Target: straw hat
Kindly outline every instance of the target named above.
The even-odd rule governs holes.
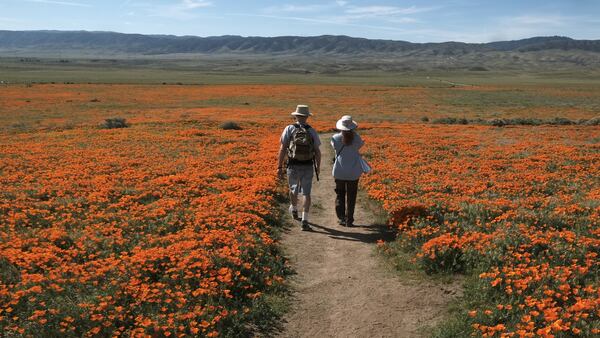
[[[298,116],[312,116],[312,115],[309,110],[309,107],[306,105],[298,105],[296,109],[296,111],[292,112],[291,115]]]
[[[348,115],[344,115],[341,119],[337,121],[336,125],[336,129],[343,131],[347,131],[355,129],[358,127],[358,124],[352,120],[352,117]]]

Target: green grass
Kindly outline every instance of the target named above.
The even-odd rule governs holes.
[[[456,299],[449,304],[447,318],[437,326],[431,329],[427,333],[428,336],[432,338],[461,338],[471,336],[472,332],[472,328],[465,319],[467,316],[467,310],[470,306],[481,305],[480,300],[471,298],[471,295],[479,291],[477,287],[478,282],[476,276],[473,275],[466,278],[464,284],[464,296]]]
[[[596,112],[600,112],[600,103],[595,94],[598,88],[588,91],[589,96],[565,97],[560,97],[531,90],[517,88],[511,89],[492,91],[482,91],[474,90],[470,91],[452,92],[449,90],[438,90],[439,95],[435,100],[438,104],[449,107],[464,108],[466,107],[480,111],[487,110],[491,108],[501,110],[505,108],[528,109],[542,106],[559,109],[567,109],[576,107]]]
[[[572,72],[545,72],[501,71],[476,72],[460,70],[445,71],[433,70],[398,71],[382,71],[375,68],[362,70],[357,67],[335,73],[328,72],[334,64],[317,64],[319,60],[291,60],[299,66],[290,68],[285,59],[272,59],[264,58],[226,59],[222,60],[214,58],[200,59],[116,59],[112,60],[70,59],[67,63],[51,58],[36,58],[29,62],[22,62],[20,58],[11,57],[0,58],[0,81],[15,83],[47,82],[63,83],[67,82],[80,83],[193,84],[304,84],[341,84],[407,86],[418,86],[436,88],[446,88],[465,85],[508,85],[512,84],[531,85],[544,84],[548,85],[565,84],[571,85],[600,86],[600,74],[596,72],[585,72],[580,70]],[[292,68],[315,69],[309,72],[293,70]]]

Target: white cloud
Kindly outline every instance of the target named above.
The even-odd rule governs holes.
[[[227,15],[245,17],[268,18],[280,20],[285,20],[302,21],[306,22],[325,23],[332,23],[323,19],[313,18],[300,17],[290,16],[279,15],[261,14],[234,13],[230,13]]]
[[[212,6],[212,2],[208,1],[200,0],[183,0],[183,2],[179,5],[186,9],[192,9]]]
[[[0,17],[0,23],[18,24],[28,23],[26,21],[20,20],[14,18]]]
[[[327,19],[342,23],[356,23],[363,22],[366,20],[376,20],[392,24],[404,24],[417,23],[421,21],[411,16],[418,13],[436,10],[438,7],[418,7],[414,6],[408,7],[384,6],[362,6],[346,5],[341,14],[332,15]]]
[[[332,5],[304,5],[284,4],[286,5],[274,6],[268,7],[264,9],[264,12],[270,13],[287,12],[315,12],[330,9]]]
[[[170,19],[187,20],[197,18],[196,10],[202,8],[210,7],[214,5],[211,1],[201,0],[182,0],[177,3],[170,5],[153,5],[146,3],[140,4],[142,3],[135,4],[135,6],[144,8],[148,15],[154,17],[161,17]]]
[[[322,24],[331,25],[353,27],[370,29],[375,30],[380,30],[398,33],[407,33],[412,31],[407,30],[392,26],[378,25],[363,24],[348,22],[341,20],[335,20],[335,18],[329,17],[322,18],[318,17],[312,18],[292,16],[277,15],[255,14],[235,13],[231,13],[227,15],[249,17],[268,18],[272,19],[294,21],[305,22],[318,23]]]
[[[352,14],[363,15],[366,17],[384,16],[403,15],[407,15],[430,11],[437,9],[433,7],[418,7],[414,6],[408,7],[384,6],[349,6],[345,13]]]
[[[85,7],[92,7],[90,4],[84,3],[65,1],[44,0],[26,0],[24,1],[30,2],[41,3],[45,4],[58,5],[66,6]]]
[[[415,23],[420,22],[420,21],[414,18],[408,17],[400,17],[398,18],[394,18],[386,20],[392,23],[396,23],[403,24]]]
[[[570,18],[558,15],[525,15],[512,18],[508,18],[504,20],[506,24],[511,25],[545,25],[560,26],[565,25]]]
[[[375,19],[384,21],[390,24],[406,24],[420,22],[411,15],[436,10],[441,7],[419,7],[415,6],[405,7],[377,5],[361,6],[352,5],[349,1],[341,0],[336,1],[323,4],[303,4],[301,5],[289,4],[268,7],[263,9],[263,13],[277,17],[281,17],[293,13],[318,13],[318,16],[314,16],[305,20],[297,15],[293,16],[295,20],[302,21],[318,20],[323,23],[344,24],[358,24],[362,21]]]
[[[343,14],[352,15],[357,18],[385,17],[401,15],[410,15],[435,10],[439,7],[419,7],[415,6],[407,7],[387,6],[379,5],[361,6],[349,5],[348,1],[338,0],[334,2],[323,4],[303,4],[299,5],[293,4],[287,4],[275,6],[271,6],[263,9],[263,12],[271,13],[292,12],[298,13],[303,12],[335,11],[341,9]]]
[[[348,1],[339,0],[323,4],[286,4],[274,6],[270,6],[263,9],[263,12],[272,14],[277,13],[290,13],[313,12],[319,12],[333,10],[347,5]]]

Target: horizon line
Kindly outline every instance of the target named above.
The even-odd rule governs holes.
[[[414,44],[433,44],[454,43],[471,44],[469,45],[505,42],[519,41],[537,38],[564,38],[576,41],[600,41],[600,39],[577,39],[566,36],[559,35],[537,36],[533,36],[525,38],[509,40],[501,40],[485,42],[467,42],[452,40],[440,42],[414,42],[406,40],[400,40],[377,38],[369,38],[337,34],[303,35],[289,35],[267,36],[249,36],[230,34],[204,36],[196,35],[183,35],[152,33],[129,33],[116,31],[90,30],[71,30],[49,29],[23,30],[16,30],[0,29],[0,32],[56,32],[71,33],[75,32],[98,33],[108,33],[128,35],[157,36],[175,37],[180,38],[190,37],[207,39],[205,38],[230,37],[253,38],[279,38],[290,37],[311,38],[331,36],[332,37],[345,37],[355,39],[361,39],[375,41],[380,41],[403,42]]]

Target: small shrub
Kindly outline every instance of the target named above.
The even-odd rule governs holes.
[[[28,129],[29,126],[26,123],[22,122],[18,122],[16,123],[12,123],[10,127],[14,129],[20,130],[24,130]]]
[[[464,125],[471,124],[482,124],[500,127],[510,125],[523,125],[527,126],[550,125],[574,125],[578,124],[593,125],[600,125],[600,116],[589,120],[582,120],[576,121],[561,117],[556,117],[552,119],[545,120],[534,118],[496,118],[488,120],[484,120],[480,118],[476,119],[459,118],[451,117],[444,117],[433,120],[433,124],[460,124]],[[425,121],[424,117],[421,121]]]
[[[469,124],[469,120],[465,118],[445,117],[444,118],[440,118],[433,120],[433,123],[436,124],[462,124],[464,125]]]
[[[421,119],[422,122],[429,122],[429,118],[427,116],[423,116]]]
[[[513,125],[527,125],[531,126],[544,124],[549,122],[538,119],[532,118],[505,118],[503,119],[498,118],[490,120],[483,122],[487,124],[500,127],[502,126]]]
[[[440,118],[433,120],[433,123],[436,124],[457,124],[457,119],[453,117],[443,117],[445,118]]]
[[[596,126],[600,125],[600,116],[587,120],[585,123],[585,125],[589,125]]]
[[[509,124],[516,125],[540,125],[544,124],[544,121],[539,119],[531,118],[514,118],[516,119],[511,119]]]
[[[449,234],[445,234],[431,239],[422,245],[421,259],[420,260],[421,265],[428,274],[453,272],[456,273],[464,272],[466,267],[463,258],[463,252],[461,246],[461,242],[458,236]]]
[[[242,128],[237,123],[232,121],[227,121],[229,122],[225,122],[220,125],[220,128],[224,130],[242,130]]]
[[[228,179],[231,177],[228,174],[224,173],[218,173],[214,175],[216,176],[215,177],[219,179],[224,180]]]
[[[571,125],[576,124],[575,122],[567,118],[561,117],[555,117],[555,118],[549,121],[548,123],[552,125]]]
[[[493,119],[488,122],[490,125],[498,127],[502,127],[506,125],[506,121],[502,119]]]
[[[101,124],[101,128],[108,129],[126,128],[130,126],[129,125],[124,118],[110,118],[105,120],[105,122]]]

